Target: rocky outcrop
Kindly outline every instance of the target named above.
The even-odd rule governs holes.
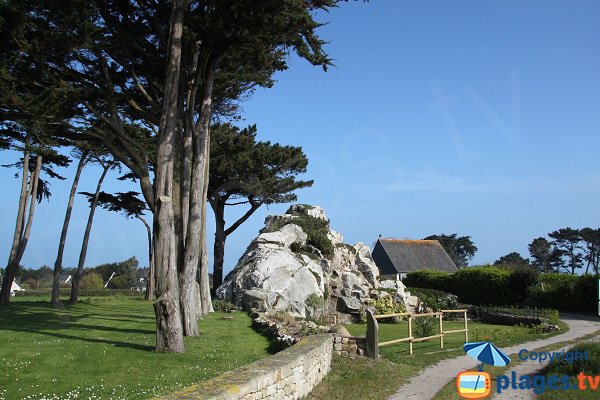
[[[282,216],[270,216],[266,218],[264,227],[257,238],[253,240],[236,266],[217,290],[217,296],[246,308],[257,308],[257,304],[267,310],[285,311],[297,316],[306,317],[311,316],[315,313],[321,314],[338,313],[343,321],[345,315],[359,313],[368,300],[372,291],[378,288],[379,272],[371,256],[370,249],[363,242],[352,245],[344,243],[342,235],[329,228],[329,222],[322,208],[303,205],[294,205]],[[324,299],[324,305],[317,307],[306,301],[312,294]]]

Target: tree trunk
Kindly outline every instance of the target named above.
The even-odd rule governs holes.
[[[108,171],[111,167],[113,163],[108,163],[103,166],[103,171],[99,180],[97,186],[91,205],[87,223],[83,238],[82,245],[78,262],[78,267],[73,276],[70,297],[68,303],[72,305],[77,303],[78,297],[78,293],[83,272],[84,265],[87,253],[87,250],[94,216],[98,201],[99,193],[100,193],[103,181]]]
[[[33,173],[29,175],[29,163],[30,155],[27,150],[24,157],[23,170],[23,180],[19,204],[19,208],[15,230],[15,235],[5,274],[0,292],[0,305],[7,305],[10,303],[11,289],[29,238],[36,205],[36,197],[40,175],[42,162],[42,156],[38,155],[36,158],[36,166]],[[29,201],[29,210],[25,224],[25,209]]]
[[[174,152],[181,150],[176,147],[176,141],[178,94],[181,64],[183,22],[188,0],[174,0],[171,14],[168,53],[168,63],[165,81],[157,146],[155,177],[155,209],[153,223],[153,239],[156,293],[157,299],[154,304],[156,319],[156,351],[184,352],[183,334],[179,302],[179,289],[177,275],[177,262],[178,258],[173,207],[172,201],[173,191],[173,182]]]
[[[206,156],[204,161],[205,173],[205,178],[202,196],[203,201],[202,204],[202,228],[201,237],[202,255],[200,261],[199,269],[200,301],[200,314],[205,315],[214,311],[212,304],[210,288],[207,244],[206,225],[207,205],[206,207],[209,182],[210,148],[210,132],[207,126],[207,137],[205,151]]]
[[[151,301],[154,299],[154,268],[152,238],[152,232],[150,226],[145,219],[138,215],[133,215],[143,223],[146,229],[147,233],[148,246],[149,266],[148,275],[146,283],[146,292],[145,299]]]
[[[223,282],[223,269],[225,246],[227,235],[225,234],[224,205],[222,201],[210,202],[215,215],[215,235],[213,257],[214,258],[213,265],[213,286],[216,290]]]
[[[214,251],[213,282],[213,288],[215,289],[223,283],[223,267],[225,247],[226,238],[251,216],[262,204],[262,202],[249,197],[249,201],[251,205],[250,209],[227,229],[225,229],[224,210],[228,196],[220,197],[218,191],[211,195],[210,203],[215,215],[215,220],[216,228],[215,232]]]
[[[205,79],[199,122],[192,132],[193,137],[191,174],[188,222],[185,245],[184,265],[179,277],[183,327],[185,336],[195,336],[199,334],[197,321],[206,305],[199,304],[202,296],[202,287],[198,288],[197,277],[198,273],[201,269],[203,245],[203,234],[205,227],[205,218],[206,186],[208,182],[207,166],[210,146],[209,130],[212,107],[212,92],[217,61],[213,61],[204,75]]]
[[[70,220],[75,196],[79,180],[83,169],[87,161],[88,151],[84,151],[82,154],[78,164],[76,172],[72,185],[68,201],[68,203],[59,243],[57,257],[54,264],[53,281],[51,300],[52,305],[59,305],[59,294],[60,283],[59,278],[62,268],[63,254]]]
[[[23,159],[23,171],[21,189],[19,200],[18,211],[10,254],[7,265],[10,265],[16,257],[20,241],[21,241],[24,227],[25,212],[27,205],[31,185],[29,168],[30,158],[30,152],[26,149]],[[26,147],[28,143],[28,140],[26,140]]]
[[[0,304],[4,305],[8,305],[10,301],[10,290],[16,274],[16,270],[13,264],[16,257],[24,226],[25,211],[29,194],[29,180],[30,176],[29,171],[30,152],[25,149],[23,160],[23,170],[21,190],[19,198],[18,210],[12,244],[7,263],[7,267],[3,278],[1,291],[0,292]],[[26,139],[26,144],[25,148],[27,148],[28,140]]]

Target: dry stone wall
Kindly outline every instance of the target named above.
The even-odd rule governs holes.
[[[248,400],[271,399],[290,400],[303,398],[313,389],[330,370],[333,350],[333,340],[331,334],[322,334],[306,337],[293,346],[270,357],[202,382],[172,394],[156,398],[155,400],[230,400],[239,399]]]

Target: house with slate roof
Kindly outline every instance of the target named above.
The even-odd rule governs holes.
[[[389,239],[379,237],[372,252],[372,256],[379,269],[381,280],[390,279],[403,279],[407,273],[425,269],[436,270],[447,272],[456,272],[458,269],[441,245],[437,240],[411,240]]]

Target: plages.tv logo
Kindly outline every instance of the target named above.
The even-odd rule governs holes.
[[[491,382],[489,374],[485,372],[477,372],[470,371],[466,372],[458,373],[456,384],[458,393],[461,397],[469,399],[477,399],[487,397],[491,391]]]
[[[463,348],[466,353],[480,362],[478,367],[478,371],[470,371],[459,373],[457,377],[456,384],[458,393],[462,398],[471,399],[477,399],[484,398],[490,395],[491,391],[491,380],[489,374],[483,371],[484,364],[496,366],[507,366],[511,359],[489,341],[484,342],[477,342],[465,343]]]

